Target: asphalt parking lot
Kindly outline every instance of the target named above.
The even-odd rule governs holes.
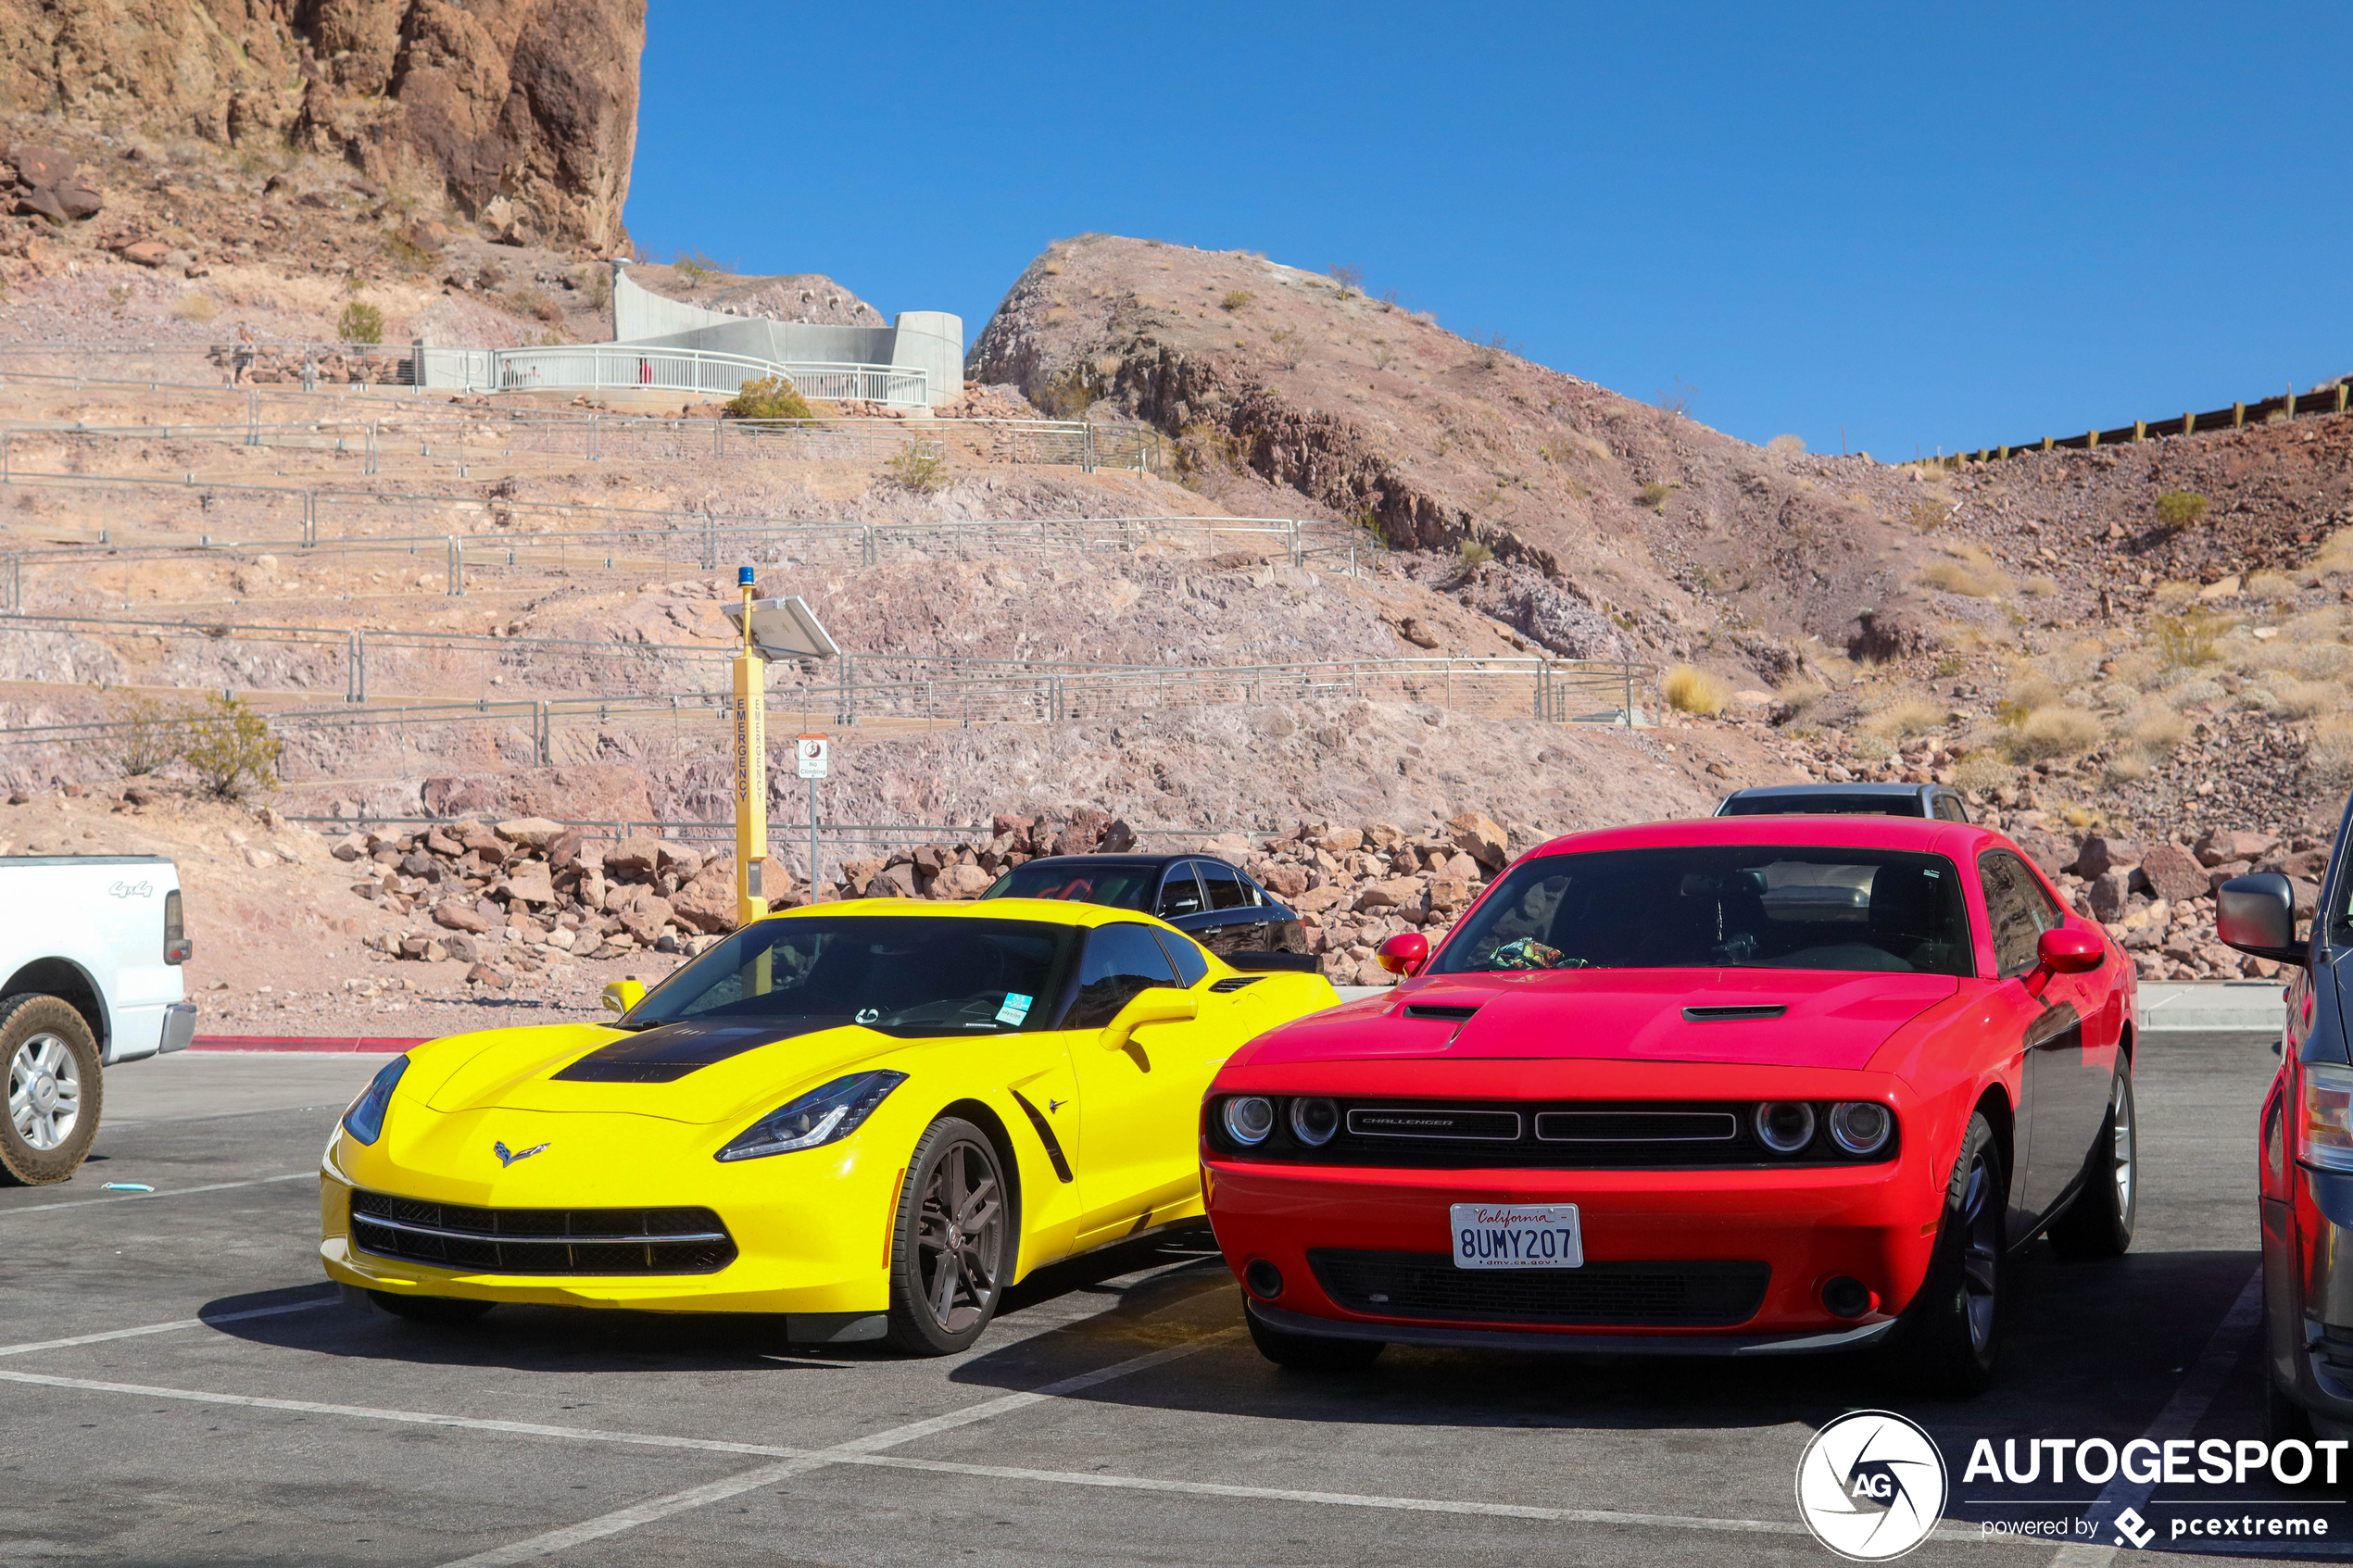
[[[2248,1287],[2257,1261],[2254,1118],[2274,1062],[2261,1035],[2152,1035],[2139,1070],[2144,1190],[2135,1250],[2114,1263],[2064,1263],[2038,1246],[2014,1273],[2003,1380],[1983,1399],[1939,1404],[1888,1392],[1869,1364],[1507,1356],[1391,1348],[1368,1373],[1317,1377],[1277,1371],[1249,1346],[1236,1292],[1203,1231],[1151,1237],[1032,1276],[973,1353],[917,1361],[863,1346],[824,1356],[794,1351],[757,1320],[506,1308],[466,1326],[431,1327],[340,1305],[315,1263],[315,1161],[336,1115],[381,1058],[184,1055],[111,1074],[97,1154],[69,1185],[0,1194],[0,1560],[137,1563],[1244,1564],[1830,1562],[1796,1520],[1793,1472],[1812,1428],[1851,1408],[1892,1405],[1935,1435],[1954,1478],[1945,1525],[1907,1562],[2088,1565],[2128,1554],[2108,1542],[1982,1541],[1982,1521],[2080,1516],[2086,1491],[1966,1483],[1962,1467],[1978,1437],[2259,1436],[2263,1423]],[[2337,1489],[2144,1488],[2130,1500],[2163,1533],[2170,1505],[2325,1513],[2347,1550],[2308,1542],[2298,1556],[2353,1555],[2353,1474]],[[151,1184],[152,1197],[105,1192],[107,1182]]]

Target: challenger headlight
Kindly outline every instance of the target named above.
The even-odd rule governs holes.
[[[1847,1153],[1864,1157],[1875,1153],[1886,1145],[1894,1130],[1894,1117],[1884,1105],[1869,1101],[1848,1101],[1837,1103],[1829,1114],[1829,1126],[1833,1141]]]
[[[1264,1142],[1276,1127],[1276,1111],[1271,1100],[1260,1096],[1241,1096],[1227,1100],[1222,1110],[1223,1124],[1227,1135],[1238,1144],[1246,1148],[1254,1147]]]
[[[1292,1135],[1302,1146],[1318,1148],[1329,1142],[1340,1128],[1340,1114],[1333,1100],[1322,1098],[1303,1098],[1291,1101],[1289,1119]]]
[[[373,1145],[381,1135],[392,1094],[409,1064],[409,1058],[403,1054],[382,1068],[348,1109],[342,1119],[342,1126],[354,1140],[362,1145]]]
[[[2302,1105],[2296,1157],[2305,1164],[2328,1170],[2353,1171],[2353,1072],[2342,1067],[2308,1063],[2302,1065]]]
[[[1755,1111],[1754,1125],[1757,1137],[1767,1148],[1779,1154],[1793,1154],[1806,1148],[1813,1139],[1816,1124],[1815,1113],[1811,1105],[1800,1100],[1761,1103]]]
[[[715,1158],[723,1161],[748,1160],[819,1147],[849,1135],[909,1074],[893,1071],[875,1070],[841,1077],[799,1097],[757,1122],[718,1152]]]

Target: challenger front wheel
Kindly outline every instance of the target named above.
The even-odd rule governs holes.
[[[958,1118],[941,1118],[920,1139],[900,1192],[893,1252],[887,1337],[897,1348],[917,1355],[948,1355],[966,1348],[977,1339],[995,1312],[1013,1260],[1007,1188],[994,1147],[979,1128]]]

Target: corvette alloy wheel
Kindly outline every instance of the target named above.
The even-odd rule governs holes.
[[[103,1090],[97,1047],[87,1023],[70,1005],[54,997],[35,995],[0,1001],[0,1060],[6,1063],[6,1116],[0,1123],[0,1178],[29,1185],[65,1181],[81,1163],[96,1135]]]
[[[964,1348],[978,1337],[999,1304],[1008,1258],[1006,1188],[994,1148],[976,1126],[949,1117],[934,1123],[920,1142],[901,1194],[897,1244],[894,1252],[889,1337],[902,1348],[924,1354],[945,1354]]]

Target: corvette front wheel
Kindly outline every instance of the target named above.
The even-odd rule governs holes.
[[[950,1355],[966,1348],[979,1337],[997,1308],[1012,1258],[1005,1184],[995,1149],[981,1129],[959,1118],[943,1118],[931,1125],[917,1145],[900,1198],[892,1261],[887,1337],[898,1348],[918,1355]]]

